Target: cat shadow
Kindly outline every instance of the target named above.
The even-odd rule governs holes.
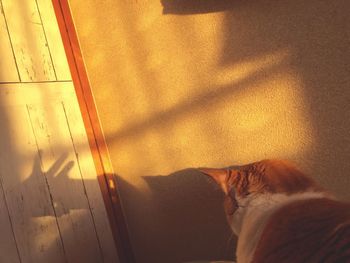
[[[184,169],[165,176],[161,175],[155,176],[142,176],[149,187],[151,192],[151,201],[156,209],[158,220],[161,220],[161,224],[167,226],[167,232],[159,232],[158,236],[165,247],[176,249],[176,251],[167,251],[179,261],[206,259],[207,260],[228,260],[233,259],[236,240],[232,235],[227,223],[223,208],[223,194],[217,185],[210,179],[201,173],[196,169]],[[192,251],[189,256],[187,251]],[[212,248],[208,249],[203,251],[203,248]]]

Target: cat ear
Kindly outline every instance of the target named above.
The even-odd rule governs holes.
[[[218,183],[226,195],[228,193],[227,180],[228,173],[227,169],[208,168],[199,168],[198,170],[204,174],[209,176],[216,181],[217,185]]]

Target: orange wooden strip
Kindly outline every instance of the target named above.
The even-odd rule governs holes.
[[[74,25],[67,0],[52,0],[65,49],[71,73],[88,137],[97,173],[100,186],[116,244],[120,262],[125,262],[130,263],[135,262],[124,217],[113,170],[110,161],[108,151],[101,127],[87,75]]]

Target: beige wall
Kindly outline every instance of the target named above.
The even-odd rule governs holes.
[[[317,0],[303,1],[215,1],[209,1],[201,5],[190,0],[171,5],[164,15],[160,0],[103,1],[91,0],[70,0],[90,79],[115,171],[119,176],[120,189],[137,262],[178,262],[197,259],[229,258],[233,253],[233,242],[228,240],[230,235],[220,206],[220,195],[195,171],[187,168],[202,166],[223,166],[246,163],[265,158],[286,158],[294,161],[340,197],[350,200],[350,160],[350,50],[350,2],[345,0],[321,1]]]

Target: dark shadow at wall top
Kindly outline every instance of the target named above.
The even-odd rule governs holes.
[[[202,14],[207,13],[220,12],[233,9],[237,1],[229,0],[161,0],[163,8],[163,14],[177,14],[181,15],[192,14]]]

